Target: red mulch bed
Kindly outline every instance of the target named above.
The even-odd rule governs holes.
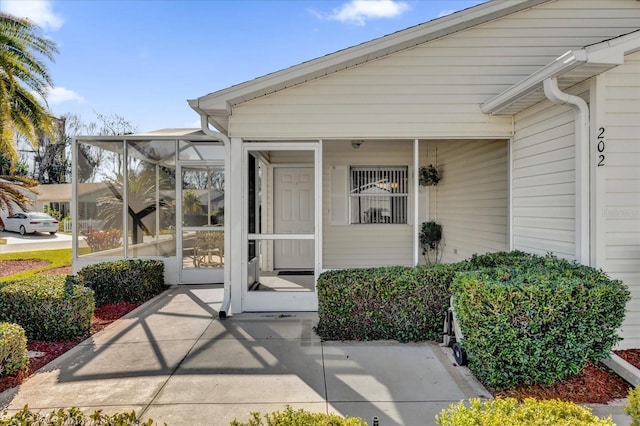
[[[541,399],[558,399],[580,403],[596,403],[605,404],[617,399],[625,398],[631,388],[630,384],[602,364],[594,365],[590,362],[579,375],[570,377],[551,385],[543,385],[537,384],[522,386],[506,391],[496,392],[493,396],[513,397],[520,400],[530,397]]]
[[[49,264],[49,261],[41,260],[13,260],[9,261],[0,261],[1,268],[0,269],[0,277],[5,277],[17,273],[37,268],[43,267]]]
[[[71,275],[72,275],[72,267],[70,266],[63,266],[65,267],[61,267],[47,270],[41,273],[48,274]]]
[[[627,350],[615,350],[614,353],[619,356],[632,365],[640,370],[640,349],[629,349]]]
[[[40,368],[69,350],[84,340],[91,335],[103,329],[116,320],[141,305],[124,302],[116,304],[107,304],[100,307],[95,310],[91,325],[91,333],[85,336],[81,336],[70,340],[55,342],[32,341],[28,343],[28,350],[33,351],[42,352],[46,355],[39,357],[30,359],[26,368],[14,375],[5,377],[0,379],[0,392],[19,385],[27,378]]]

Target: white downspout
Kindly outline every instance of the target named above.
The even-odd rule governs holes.
[[[575,221],[576,245],[575,252],[576,260],[582,264],[589,265],[591,261],[590,255],[589,234],[590,227],[589,216],[590,207],[589,198],[589,155],[590,137],[589,108],[587,103],[580,97],[563,92],[559,89],[556,76],[544,80],[543,84],[545,96],[556,105],[568,104],[572,106],[575,112]]]
[[[227,136],[219,132],[212,131],[209,127],[208,120],[208,116],[204,114],[200,114],[201,120],[201,130],[207,135],[223,143],[225,147],[225,173],[224,192],[226,201],[226,194],[230,193],[231,182],[226,177],[231,164],[230,151],[230,141]],[[226,319],[230,304],[231,296],[231,268],[225,260],[224,271],[223,300],[219,312],[219,319]],[[231,230],[231,209],[227,206],[225,201],[224,216],[224,249],[225,257],[228,258],[231,251],[229,235]]]
[[[420,230],[419,211],[419,139],[414,139],[413,148],[413,157],[414,161],[413,166],[413,266],[418,265],[419,261],[419,234]]]

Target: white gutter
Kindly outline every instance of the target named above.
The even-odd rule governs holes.
[[[200,112],[201,122],[201,129],[204,133],[212,138],[222,142],[225,147],[225,172],[224,193],[229,195],[230,191],[231,183],[227,176],[229,170],[231,165],[230,148],[230,139],[225,135],[219,132],[212,131],[209,126],[208,116]],[[219,319],[226,319],[230,304],[231,298],[231,269],[225,260],[224,271],[223,300],[219,312]],[[225,206],[224,211],[224,252],[227,259],[231,251],[229,234],[231,230],[231,209]]]
[[[553,77],[544,80],[543,84],[545,96],[556,105],[570,104],[575,112],[575,229],[576,237],[575,242],[576,246],[575,251],[576,261],[586,265],[590,265],[589,226],[589,152],[590,138],[589,108],[586,102],[581,98],[561,91],[558,86],[557,78]]]
[[[584,50],[569,51],[557,58],[552,62],[533,73],[523,80],[481,105],[481,109],[484,113],[491,114],[496,114],[504,108],[510,105],[516,100],[540,88],[540,82],[550,78],[554,78],[563,74],[577,67],[586,62],[587,56]]]
[[[413,148],[413,157],[414,161],[413,166],[413,201],[414,199],[413,208],[413,232],[413,266],[417,265],[419,262],[419,234],[420,230],[419,211],[419,139],[414,139]]]
[[[623,63],[625,55],[640,50],[640,29],[630,33],[576,50],[570,50],[545,66],[491,99],[481,104],[481,110],[487,114],[497,115],[510,106],[527,95],[540,89],[543,81],[552,78],[560,77],[579,67],[590,66],[583,75],[584,80]],[[512,115],[513,111],[506,113]],[[523,109],[531,105],[521,107]]]

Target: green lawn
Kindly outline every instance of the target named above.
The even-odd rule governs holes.
[[[0,254],[0,264],[2,261],[21,260],[45,260],[50,262],[48,265],[31,270],[22,272],[5,277],[0,278],[0,282],[16,279],[29,277],[43,271],[71,265],[71,249],[48,250],[21,252]]]

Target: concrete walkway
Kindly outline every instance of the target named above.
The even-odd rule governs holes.
[[[0,403],[12,413],[27,404],[32,409],[48,412],[53,409],[76,406],[89,411],[100,409],[107,413],[135,409],[143,418],[170,425],[228,425],[232,419],[247,420],[251,411],[269,412],[282,409],[288,404],[296,408],[361,417],[371,424],[374,416],[378,416],[380,425],[435,425],[435,415],[452,403],[475,397],[486,398],[490,395],[464,367],[456,367],[449,350],[432,343],[404,344],[393,342],[346,343],[340,342],[322,342],[312,329],[317,322],[316,313],[259,314],[241,314],[220,322],[216,314],[222,299],[221,286],[184,286],[173,288],[129,314],[51,363],[17,389],[0,394]],[[598,414],[608,414],[611,408],[621,412],[622,407],[603,406]]]

